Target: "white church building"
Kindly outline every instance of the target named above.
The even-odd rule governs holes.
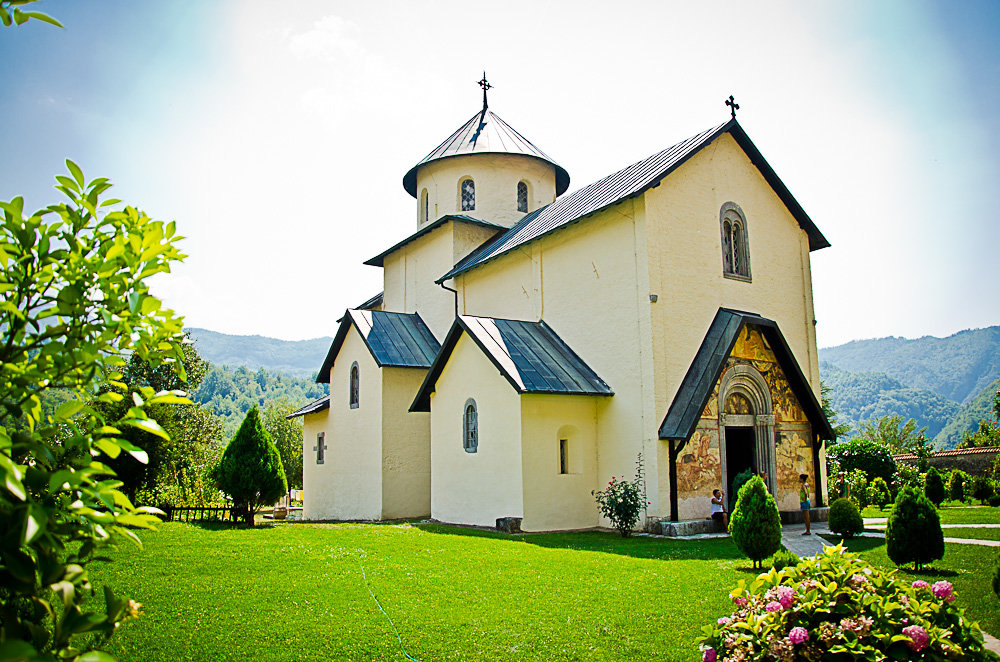
[[[304,517],[313,520],[376,520],[427,516],[446,523],[493,526],[499,518],[516,518],[524,531],[579,529],[603,525],[592,493],[615,476],[630,479],[642,452],[650,518],[705,518],[712,488],[728,490],[734,475],[748,468],[764,472],[781,510],[798,510],[798,474],[809,473],[814,506],[824,504],[824,443],[833,433],[821,409],[810,253],[830,245],[766,161],[734,117],[569,194],[569,173],[488,108],[484,86],[483,107],[403,176],[403,190],[415,199],[415,231],[364,263],[383,269],[384,291],[345,313],[317,378],[330,384],[330,394],[292,414],[304,417]]]

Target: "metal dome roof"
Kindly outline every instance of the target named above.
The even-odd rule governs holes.
[[[413,197],[417,198],[417,172],[420,167],[432,161],[459,155],[488,153],[520,154],[541,159],[555,168],[556,180],[556,196],[560,195],[568,189],[570,179],[569,173],[493,112],[484,106],[483,110],[478,112],[406,173],[403,179],[403,187]]]

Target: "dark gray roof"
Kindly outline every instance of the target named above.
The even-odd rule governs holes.
[[[344,316],[317,377],[317,383],[329,383],[329,373],[352,325],[356,327],[379,367],[403,367],[426,368],[430,366],[439,349],[440,345],[417,313],[408,314],[382,311],[360,310],[347,310]]]
[[[356,307],[357,310],[369,310],[374,309],[382,305],[384,296],[384,292],[380,292]]]
[[[666,416],[659,429],[659,438],[685,440],[690,438],[723,370],[740,332],[745,326],[750,325],[761,331],[767,341],[815,432],[823,439],[834,439],[833,432],[821,406],[775,322],[755,314],[720,308],[674,397]]]
[[[298,410],[286,416],[286,419],[289,419],[321,411],[329,408],[330,402],[330,396],[328,395],[306,405]]]
[[[569,173],[493,112],[484,107],[406,173],[403,179],[404,188],[412,197],[417,197],[416,184],[416,175],[419,168],[429,162],[449,157],[477,153],[496,153],[519,154],[538,158],[554,166],[556,174],[556,194],[561,195],[569,186]]]
[[[430,411],[430,395],[435,389],[436,382],[462,333],[469,335],[519,393],[541,393],[613,396],[611,388],[543,321],[536,322],[467,316],[458,316],[453,324],[409,411]]]
[[[507,226],[501,225],[460,214],[448,214],[430,223],[378,255],[365,261],[365,265],[382,267],[385,257],[406,245],[427,234],[449,221],[462,222],[495,230],[499,232],[507,229]]]
[[[441,282],[509,252],[524,244],[589,216],[628,198],[637,196],[653,187],[686,161],[723,134],[728,133],[734,138],[808,235],[810,251],[830,246],[828,242],[771,168],[738,123],[733,119],[723,124],[709,129],[602,179],[525,216],[506,232],[491,240],[463,259],[436,282]]]

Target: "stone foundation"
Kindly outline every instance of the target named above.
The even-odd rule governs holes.
[[[511,534],[516,533],[521,533],[521,527],[522,517],[503,517],[496,519],[496,528],[498,531]]]
[[[791,524],[799,524],[804,523],[804,516],[803,511],[799,510],[793,511],[781,511],[780,516],[782,525]],[[824,522],[828,520],[829,512],[829,507],[822,507],[820,508],[812,508],[810,511],[810,522]]]

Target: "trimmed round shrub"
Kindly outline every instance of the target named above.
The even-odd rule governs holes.
[[[799,556],[787,549],[783,548],[776,553],[774,555],[772,559],[772,568],[775,570],[781,570],[786,567],[797,565],[801,560]]]
[[[991,498],[994,494],[993,486],[986,476],[978,475],[973,478],[972,483],[972,497],[979,500],[981,504],[985,504],[987,500]]]
[[[891,502],[891,498],[887,483],[880,477],[876,477],[869,486],[867,492],[868,502],[873,505],[877,506],[881,511],[885,506]]]
[[[862,532],[864,528],[863,519],[855,503],[851,499],[841,498],[834,501],[830,507],[828,517],[828,526],[831,531],[845,538],[849,538]]]
[[[858,469],[864,472],[868,478],[881,477],[888,483],[898,468],[889,446],[882,442],[860,437],[856,437],[848,441],[835,444],[829,448],[828,454],[832,456],[839,465],[841,470],[849,472]]]
[[[735,611],[704,627],[700,642],[702,662],[722,662],[740,660],[932,660],[959,659],[975,662],[996,659],[984,646],[982,633],[977,624],[967,620],[954,603],[955,594],[949,581],[939,581],[932,586],[923,580],[911,582],[894,573],[883,573],[838,545],[798,564],[760,575],[749,584],[741,579],[731,594]]]
[[[937,510],[928,498],[912,488],[904,488],[900,492],[888,519],[885,537],[888,556],[897,566],[912,562],[916,571],[924,564],[943,558],[945,548],[943,535]]]
[[[995,494],[988,498],[988,504],[993,507],[1000,507],[1000,494]]]
[[[944,501],[945,495],[944,483],[939,472],[932,466],[927,472],[925,476],[924,489],[925,496],[937,507]]]
[[[967,475],[962,471],[957,469],[952,471],[948,483],[948,493],[951,500],[962,502],[966,499],[965,486]]]
[[[753,476],[740,490],[736,505],[730,517],[730,535],[739,549],[754,562],[754,568],[760,568],[762,560],[774,554],[781,547],[781,527],[780,518],[775,500],[768,492],[759,476]]]
[[[735,509],[736,501],[738,497],[740,490],[754,475],[752,470],[748,469],[735,476],[730,487],[730,490],[728,500],[728,510],[731,514]]]

